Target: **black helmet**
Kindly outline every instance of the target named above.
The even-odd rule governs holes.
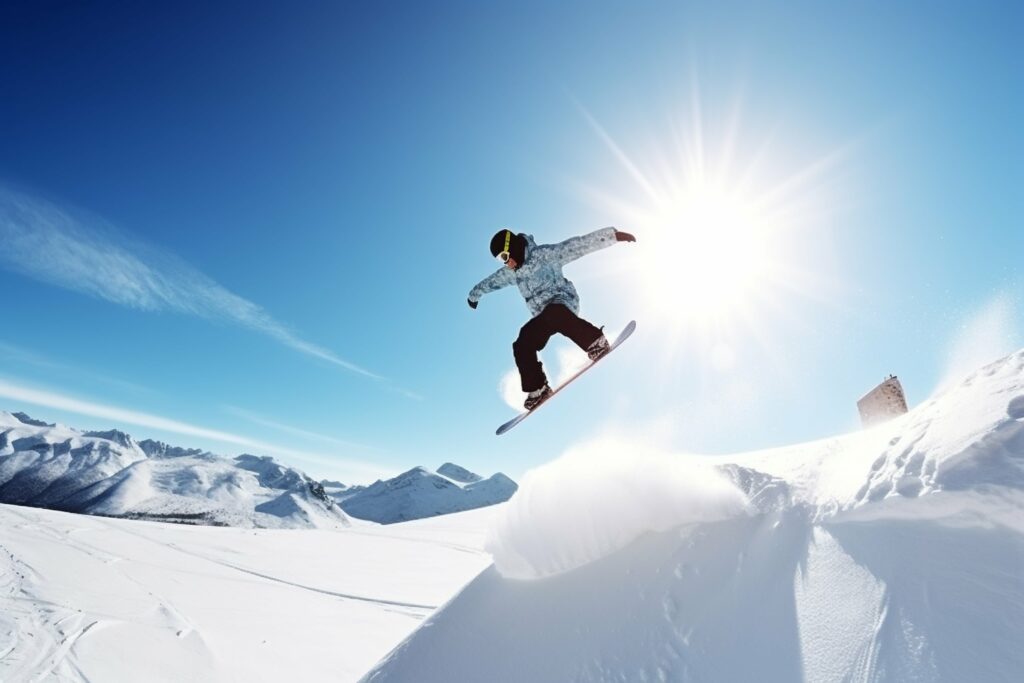
[[[510,230],[506,229],[501,229],[492,238],[490,242],[490,252],[495,258],[499,258],[500,254],[506,253],[514,259],[517,264],[523,264],[525,257],[526,239],[524,235],[514,233]],[[508,258],[502,258],[503,262]]]

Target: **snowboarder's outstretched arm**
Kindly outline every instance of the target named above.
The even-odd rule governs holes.
[[[468,303],[470,307],[475,309],[483,295],[500,289],[514,283],[515,279],[514,273],[510,268],[503,266],[497,271],[474,286],[469,293],[468,298]]]
[[[595,231],[589,234],[570,238],[562,242],[552,246],[558,262],[565,264],[580,258],[585,255],[612,245],[619,241],[636,241],[632,234],[617,231],[613,226]]]

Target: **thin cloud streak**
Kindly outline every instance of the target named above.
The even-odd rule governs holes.
[[[144,311],[167,310],[215,320],[226,320],[264,334],[293,349],[380,382],[385,378],[340,357],[329,350],[302,339],[258,305],[233,293],[175,256],[139,242],[119,232],[101,219],[91,216],[81,220],[52,204],[0,186],[0,266],[43,282]]]
[[[0,340],[0,360],[25,365],[30,365],[50,371],[56,371],[65,376],[71,375],[87,379],[92,382],[101,382],[110,386],[140,394],[151,394],[155,393],[151,388],[123,380],[111,377],[47,358],[34,351],[10,344]]]
[[[288,457],[329,468],[335,471],[342,470],[360,478],[375,479],[388,474],[380,467],[370,463],[329,457],[325,455],[286,448],[232,433],[191,424],[151,414],[76,398],[51,391],[20,386],[0,378],[0,398],[4,398],[81,415],[160,430],[239,446],[259,452]]]

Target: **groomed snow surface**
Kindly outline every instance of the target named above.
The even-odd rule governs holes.
[[[1024,350],[983,368],[901,418],[869,431],[771,451],[715,458],[659,452],[623,438],[592,441],[529,473],[510,502],[482,510],[386,526],[359,522],[338,531],[198,528],[95,518],[0,505],[0,680],[361,680],[369,682],[762,681],[1024,681]]]

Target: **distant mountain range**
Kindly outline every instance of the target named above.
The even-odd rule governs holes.
[[[429,517],[483,507],[506,501],[516,492],[518,485],[503,473],[497,473],[486,479],[452,463],[445,463],[435,472],[423,467],[416,467],[391,479],[376,482],[370,486],[340,487],[331,486],[336,482],[321,482],[331,497],[337,500],[346,513],[354,517],[386,524]]]
[[[518,487],[512,480],[499,473],[486,480],[450,462],[434,473],[421,467],[370,486],[346,486],[340,482],[316,481],[302,472],[276,462],[272,457],[246,454],[231,458],[196,449],[182,448],[151,440],[137,441],[122,431],[85,432],[34,419],[23,413],[0,412],[0,502],[97,515],[196,524],[266,528],[341,528],[351,525],[349,515],[386,524],[475,508],[507,500]]]

